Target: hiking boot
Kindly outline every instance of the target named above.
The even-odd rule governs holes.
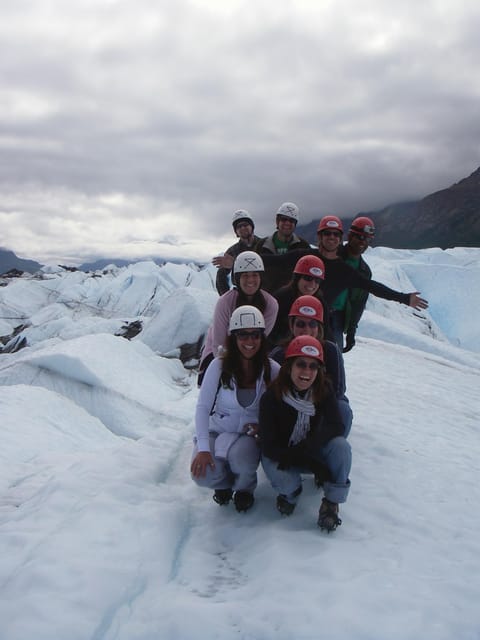
[[[276,506],[278,511],[283,515],[290,516],[293,512],[297,504],[292,503],[287,500],[285,495],[279,494],[276,500]]]
[[[232,490],[230,488],[226,489],[216,489],[213,495],[213,499],[217,504],[221,505],[228,505],[231,499],[233,494]]]
[[[283,515],[291,515],[295,509],[296,503],[289,502],[285,494],[279,494],[277,497],[276,504],[278,511]],[[298,497],[303,491],[303,486],[301,485],[293,492],[292,497],[294,498]]]
[[[235,507],[238,512],[245,512],[249,510],[253,506],[254,502],[254,496],[252,493],[245,491],[236,491],[234,495],[234,501]]]
[[[329,533],[334,530],[341,525],[342,521],[338,516],[339,507],[337,503],[331,502],[325,498],[323,498],[319,512],[318,525],[321,529],[321,530],[325,529]]]

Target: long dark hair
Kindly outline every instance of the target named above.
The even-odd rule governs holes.
[[[225,344],[226,350],[222,356],[222,371],[220,380],[223,386],[233,389],[232,379],[235,378],[239,388],[245,387],[250,381],[246,380],[244,372],[241,365],[241,360],[242,356],[238,348],[237,341],[234,333],[228,335]],[[271,368],[268,356],[268,350],[266,336],[262,331],[261,342],[259,350],[251,360],[254,366],[255,381],[259,378],[263,369],[265,382],[268,386],[271,380]]]
[[[285,393],[293,390],[293,386],[291,378],[291,370],[296,357],[285,359],[281,367],[277,378],[272,382],[270,386],[273,390],[278,401],[280,401]],[[319,405],[331,391],[331,383],[325,373],[325,369],[322,364],[318,370],[317,375],[311,387],[312,391],[312,401],[315,405]]]

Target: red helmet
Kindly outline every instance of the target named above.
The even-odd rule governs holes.
[[[317,320],[319,322],[323,323],[324,317],[324,310],[323,305],[319,299],[313,296],[305,295],[297,298],[292,305],[289,312],[289,317],[299,317]]]
[[[325,279],[325,267],[323,261],[318,257],[314,255],[307,255],[300,258],[295,265],[293,273],[301,275],[306,275],[321,279]]]
[[[339,230],[343,235],[343,228],[342,221],[336,216],[332,215],[328,215],[323,217],[320,221],[317,229],[317,233],[327,229],[334,230]]]
[[[310,357],[318,360],[323,363],[324,361],[323,348],[320,342],[311,336],[303,335],[295,338],[288,344],[285,354],[285,359],[296,357]]]
[[[366,235],[370,237],[374,237],[375,233],[375,227],[373,222],[370,218],[363,216],[355,218],[350,226],[350,231]]]

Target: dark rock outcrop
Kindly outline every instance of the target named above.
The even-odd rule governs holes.
[[[390,205],[380,210],[360,212],[352,217],[341,217],[347,230],[354,216],[367,215],[374,220],[376,228],[375,245],[407,249],[419,249],[433,247],[439,247],[443,249],[454,247],[480,247],[480,167],[470,176],[447,188],[426,196],[421,201],[405,202]],[[315,220],[307,225],[298,226],[297,232],[313,244],[317,243],[316,230],[319,220]]]

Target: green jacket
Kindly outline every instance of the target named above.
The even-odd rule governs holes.
[[[369,293],[368,291],[357,288],[349,288],[345,309],[345,314],[344,333],[349,334],[354,336],[359,322],[365,308]],[[372,273],[370,267],[360,255],[358,270],[365,278],[372,279]],[[347,253],[346,245],[342,245],[338,250],[338,254],[342,259],[346,259]]]

